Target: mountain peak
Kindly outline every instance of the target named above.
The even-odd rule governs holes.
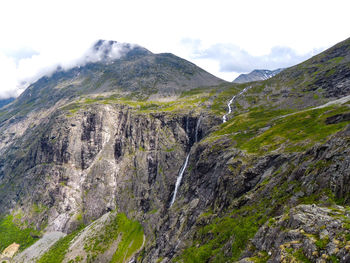
[[[101,40],[96,41],[86,56],[87,59],[94,62],[101,61],[108,61],[118,59],[123,57],[127,55],[147,55],[152,53],[144,48],[135,44],[125,43],[118,42],[113,40],[105,40],[99,39]]]
[[[247,74],[242,74],[237,77],[233,82],[236,83],[243,83],[255,81],[264,80],[268,79],[274,76],[284,70],[283,68],[281,68],[274,70],[260,69],[256,69],[251,72]]]

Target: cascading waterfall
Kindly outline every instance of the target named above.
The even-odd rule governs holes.
[[[181,183],[183,175],[185,171],[188,164],[189,159],[190,155],[190,150],[186,157],[186,159],[178,175],[177,180],[175,186],[174,193],[172,199],[170,203],[170,207],[172,206],[175,201],[178,189]],[[196,127],[195,130],[195,143],[198,142],[198,132],[201,120],[201,116],[200,116],[197,121]],[[186,124],[186,132],[188,132],[188,119],[187,117]]]
[[[226,116],[230,114],[232,112],[231,105],[233,102],[236,96],[237,95],[233,96],[231,100],[229,101],[227,105],[228,107],[228,113],[223,116],[223,122],[224,124],[227,120],[227,117]]]
[[[187,135],[189,132],[188,127],[189,129],[189,119],[187,115],[186,120],[186,131],[185,129],[186,133]]]
[[[183,175],[188,163],[189,158],[190,154],[191,153],[188,153],[184,164],[181,169],[177,178],[177,181],[176,181],[174,193],[172,199],[170,203],[170,207],[172,206],[175,201],[177,192],[182,180]]]
[[[201,116],[200,116],[197,121],[195,132],[195,142],[198,142],[198,131],[200,124],[201,120]]]
[[[236,97],[241,95],[249,89],[252,87],[251,86],[244,88],[238,95],[234,95],[228,103],[227,105],[228,107],[228,113],[223,116],[223,122],[224,124],[227,120],[227,117],[230,113],[231,115],[232,110],[231,106]]]

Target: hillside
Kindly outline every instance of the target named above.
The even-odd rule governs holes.
[[[1,108],[15,100],[14,98],[11,98],[7,99],[0,99],[0,108]]]
[[[213,76],[191,63],[170,54],[154,54],[139,46],[117,59],[109,59],[108,52],[102,60],[66,71],[61,70],[32,84],[15,102],[0,110],[0,214],[0,251],[14,242],[22,245],[13,262],[281,262],[349,262],[349,176],[350,98],[349,79],[350,40],[348,39],[303,63],[287,69],[267,80],[243,84],[227,83]],[[232,112],[227,114],[229,103]]]

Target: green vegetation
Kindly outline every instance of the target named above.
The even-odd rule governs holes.
[[[125,262],[125,260],[129,258],[136,252],[140,249],[142,245],[144,240],[144,236],[143,229],[140,223],[136,221],[132,221],[127,218],[124,214],[118,214],[117,218],[118,226],[119,231],[122,237],[117,249],[111,261],[113,263],[119,263]]]
[[[297,262],[310,263],[312,262],[307,258],[303,252],[303,250],[301,249],[299,249],[293,253],[293,256],[299,261]]]
[[[4,250],[7,247],[14,242],[18,244],[20,244],[20,250],[22,250],[28,247],[33,244],[37,240],[40,233],[32,228],[22,228],[13,222],[15,221],[13,216],[12,215],[8,215],[0,220],[0,252]]]
[[[334,255],[330,255],[330,257],[329,258],[332,263],[339,263],[340,262],[338,258]]]
[[[210,259],[211,262],[227,262],[227,258],[223,254],[222,248],[232,237],[233,241],[231,248],[232,254],[232,260],[237,260],[242,252],[246,247],[246,244],[250,238],[252,238],[264,220],[264,218],[260,218],[260,220],[256,221],[259,217],[260,214],[257,215],[252,215],[245,217],[240,216],[236,217],[215,218],[214,222],[200,229],[194,245],[187,249],[182,256],[183,262],[193,263],[206,262]]]
[[[135,253],[139,249],[141,248],[143,241],[143,229],[140,223],[128,219],[125,214],[120,213],[111,219],[111,221],[106,224],[103,229],[99,234],[88,239],[84,246],[84,250],[88,253],[88,260],[95,260],[97,256],[104,253],[111,245],[115,241],[119,240],[118,247],[114,254],[111,262],[123,262]]]
[[[62,262],[66,254],[69,247],[71,241],[74,239],[84,226],[82,225],[80,228],[68,235],[62,238],[53,245],[50,249],[50,250],[45,253],[37,262],[38,263],[58,263]]]
[[[337,64],[341,62],[342,60],[343,62],[344,57],[336,57],[334,58],[330,60],[329,59],[329,63],[336,63]]]
[[[240,255],[244,249],[246,249],[249,239],[253,237],[261,225],[266,222],[267,218],[264,214],[263,207],[258,207],[263,204],[265,200],[256,205],[244,207],[224,217],[215,217],[210,224],[200,227],[196,233],[193,244],[185,250],[183,254],[177,260],[181,259],[187,263],[212,262],[232,262],[239,259]],[[228,249],[227,244],[231,244],[229,245],[231,257],[225,256],[223,249]],[[201,218],[205,217],[207,215],[202,215]]]
[[[242,252],[250,246],[249,240],[254,236],[259,228],[266,222],[271,228],[275,224],[274,213],[283,208],[284,214],[287,215],[289,210],[288,201],[295,193],[303,190],[300,180],[288,181],[280,176],[279,171],[274,174],[276,179],[273,187],[267,183],[261,184],[257,191],[264,191],[265,197],[228,212],[224,215],[219,217],[213,216],[213,212],[210,209],[199,217],[200,222],[193,241],[177,260],[190,263],[209,262],[236,262],[240,257]],[[332,194],[326,189],[312,197],[313,203],[318,204],[323,202],[334,203]],[[298,260],[298,262],[310,262],[303,253],[302,249],[296,251],[290,250],[290,256]],[[267,262],[268,256],[262,252],[256,252],[251,259],[255,262]],[[320,249],[325,248],[329,241],[328,237],[317,241],[317,245]],[[305,199],[300,198],[298,204],[304,203]],[[211,223],[202,224],[202,222],[209,222]],[[263,188],[269,187],[267,191]],[[328,201],[324,201],[326,196]],[[254,247],[250,248],[254,251]]]
[[[213,88],[207,87],[200,87],[198,88],[190,89],[190,90],[182,92],[182,95],[181,93],[180,98],[195,96],[203,96],[204,93],[210,93],[212,96],[215,92],[215,89],[213,92]]]
[[[35,214],[39,214],[47,210],[48,209],[45,205],[39,204],[39,205],[35,203],[34,202],[32,209],[32,210]]]
[[[268,261],[269,257],[270,257],[266,251],[262,251],[264,252],[259,252],[258,255],[251,258],[249,259],[251,260],[255,263],[266,263]]]
[[[325,237],[325,238],[317,240],[315,243],[315,245],[316,245],[318,249],[322,250],[326,248],[327,244],[330,242],[329,237]]]
[[[289,110],[270,110],[259,107],[253,109],[247,113],[240,114],[223,125],[221,129],[213,133],[208,139],[213,140],[223,135],[229,135],[236,143],[236,147],[246,150],[252,153],[263,153],[267,151],[271,151],[283,147],[283,150],[289,152],[298,151],[302,151],[312,146],[316,143],[320,143],[325,142],[329,136],[343,129],[349,122],[341,122],[336,124],[328,125],[325,122],[326,118],[340,113],[349,112],[348,106],[331,106],[324,108],[307,110],[299,112],[293,113]]]
[[[142,247],[144,235],[143,229],[140,223],[128,219],[125,214],[122,213],[112,217],[110,221],[105,224],[100,232],[86,240],[84,245],[84,249],[87,253],[87,263],[96,260],[97,256],[104,253],[108,249],[109,249],[113,242],[119,242],[118,247],[114,254],[111,262],[124,262]],[[38,263],[57,263],[62,262],[69,248],[71,242],[80,232],[84,227],[83,225],[77,230],[61,239],[47,252],[38,260]],[[79,262],[83,260],[83,255],[79,255],[71,262]]]
[[[208,211],[200,216],[201,221],[204,217],[213,218],[210,223],[198,228],[193,242],[177,260],[181,259],[187,263],[212,262],[233,262],[238,260],[242,252],[247,248],[249,240],[253,237],[259,228],[271,217],[270,213],[277,207],[282,206],[291,194],[284,191],[294,182],[284,182],[282,186],[273,188],[269,196],[261,199],[253,204],[244,206],[221,217],[212,217],[212,212]],[[256,262],[263,262],[268,257],[265,255],[255,256]],[[225,255],[223,251],[230,248],[230,256]]]
[[[225,114],[227,110],[227,103],[231,100],[233,96],[238,94],[241,90],[243,90],[246,85],[244,84],[235,84],[231,86],[226,88],[215,96],[215,98],[211,106],[211,110],[216,114],[221,116]]]
[[[213,93],[209,91],[202,93],[198,93],[194,92],[183,93],[179,99],[169,101],[165,102],[161,101],[150,101],[142,99],[138,100],[133,97],[125,96],[127,97],[118,97],[114,95],[108,97],[86,98],[78,100],[62,108],[69,111],[68,117],[72,116],[81,108],[85,108],[92,104],[113,104],[126,105],[134,109],[135,111],[144,113],[161,112],[176,112],[184,110],[197,110],[200,108],[205,106],[204,104],[208,101],[210,97]]]

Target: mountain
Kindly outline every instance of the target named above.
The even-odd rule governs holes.
[[[34,109],[47,109],[63,99],[72,100],[80,96],[95,96],[108,93],[115,97],[128,96],[141,100],[145,100],[160,96],[175,96],[184,90],[195,87],[217,85],[223,82],[223,81],[208,73],[189,62],[171,54],[153,54],[149,51],[141,47],[128,44],[120,44],[114,41],[104,41],[100,40],[93,46],[91,51],[85,59],[87,62],[84,66],[80,66],[67,70],[59,69],[50,76],[44,76],[36,82],[29,86],[27,90],[15,101],[13,107],[6,112],[11,112],[24,111],[25,114]],[[117,55],[117,59],[113,58]]]
[[[272,70],[264,70],[266,69],[259,70],[257,69],[247,74],[241,74],[232,82],[235,83],[244,83],[251,82],[255,81],[266,80],[273,77],[285,69],[281,68],[278,68],[280,69]]]
[[[322,53],[271,78],[263,81],[239,84],[222,81],[189,62],[170,54],[153,54],[141,47],[119,45],[118,52],[111,54],[115,42],[101,41],[94,46],[102,52],[90,53],[89,62],[69,70],[62,69],[33,83],[18,99],[0,111],[0,249],[5,257],[10,249],[21,247],[12,261],[17,262],[284,262],[349,262],[350,256],[348,252],[350,191],[349,187],[350,111],[349,104],[350,38]]]
[[[9,98],[7,99],[1,99],[0,102],[0,108],[1,108],[15,100],[14,98]]]

